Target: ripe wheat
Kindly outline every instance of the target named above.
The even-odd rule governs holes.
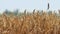
[[[33,13],[35,12],[32,13],[34,14],[30,13],[32,14],[27,14],[23,13],[25,14],[19,17],[20,16],[12,16],[12,13],[11,16],[8,16],[4,14],[3,13],[1,17],[0,15],[0,34],[60,34],[60,17],[59,17],[54,14],[48,14],[44,12],[41,14],[38,12]]]

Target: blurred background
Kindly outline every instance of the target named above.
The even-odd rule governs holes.
[[[60,1],[60,0],[0,0],[0,13],[3,13],[6,9],[12,11],[12,12],[16,10],[17,8],[19,11],[20,12],[24,12],[25,8],[27,11],[32,11],[33,9],[42,10],[47,10],[47,5],[49,1],[50,7],[49,11],[50,10],[56,10],[60,9],[60,3],[59,5]]]

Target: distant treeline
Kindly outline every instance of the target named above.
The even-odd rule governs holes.
[[[30,13],[31,12],[27,12],[27,10],[24,10],[24,12],[21,11],[21,13],[18,9],[13,11],[12,12],[8,10],[5,10],[3,13],[3,14],[10,15],[12,14],[16,16],[17,15],[29,14],[38,12],[40,14],[44,13],[44,11],[45,10],[35,10],[35,9]],[[53,13],[57,15],[57,13],[54,11],[48,10],[50,11],[45,11],[47,14],[52,14]],[[57,11],[60,13],[60,10]],[[58,14],[58,15],[59,15],[60,14]]]

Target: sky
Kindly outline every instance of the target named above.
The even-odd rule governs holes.
[[[60,3],[59,5],[60,1],[60,0],[0,0],[0,13],[4,12],[6,9],[13,11],[14,10],[19,9],[21,11],[26,10],[24,9],[31,10],[35,9],[42,10],[47,10],[47,4],[49,1],[50,5],[50,10],[56,10],[60,9]]]

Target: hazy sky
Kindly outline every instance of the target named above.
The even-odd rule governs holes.
[[[18,9],[22,10],[26,9],[30,10],[37,9],[41,10],[42,9],[46,10],[47,8],[47,6],[48,0],[0,0],[0,13],[2,10],[2,13],[5,9],[12,10]],[[49,0],[50,5],[50,9],[53,10],[60,9],[60,3],[59,5],[60,1],[60,0]]]

